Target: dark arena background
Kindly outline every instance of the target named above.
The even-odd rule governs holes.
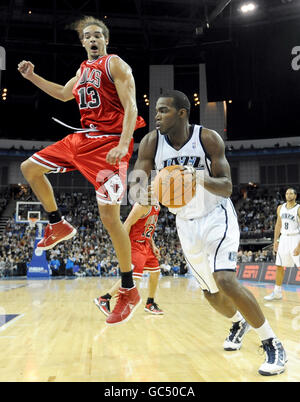
[[[17,69],[19,61],[28,60],[34,64],[36,73],[48,80],[63,85],[75,74],[87,54],[70,24],[86,15],[102,19],[111,32],[107,53],[117,54],[131,66],[135,80],[138,111],[148,124],[134,133],[134,149],[129,168],[130,173],[136,161],[140,140],[155,127],[155,102],[163,90],[176,89],[185,92],[191,103],[190,122],[218,131],[224,141],[233,184],[232,201],[237,212],[240,230],[240,246],[237,258],[237,277],[255,296],[272,327],[282,341],[289,357],[288,369],[280,376],[272,377],[271,381],[299,382],[300,378],[300,329],[299,325],[300,270],[297,266],[285,267],[281,300],[265,300],[273,290],[276,277],[275,255],[272,248],[278,206],[284,203],[286,190],[292,188],[300,192],[300,0],[98,0],[0,0],[0,351],[0,382],[19,382],[92,382],[120,384],[125,382],[141,392],[149,392],[142,383],[171,382],[190,383],[199,394],[197,383],[219,381],[250,382],[271,380],[257,375],[257,368],[262,362],[257,335],[251,330],[240,351],[225,353],[222,347],[231,323],[210,308],[186,263],[177,234],[174,214],[162,207],[153,241],[160,250],[161,275],[156,298],[165,315],[151,316],[140,308],[132,321],[119,327],[106,328],[104,318],[92,302],[119,279],[120,272],[117,259],[110,239],[100,220],[93,186],[78,171],[48,175],[60,209],[66,219],[79,229],[77,236],[44,253],[43,261],[34,261],[35,241],[47,218],[20,170],[20,164],[35,152],[65,137],[71,130],[54,122],[54,117],[73,127],[80,127],[80,115],[75,100],[63,103],[49,96],[21,76]],[[121,208],[122,221],[126,219],[131,207],[126,196]],[[142,299],[147,297],[148,275],[144,274],[141,284]],[[164,389],[161,396],[176,396],[173,389]],[[41,221],[40,225],[29,219],[28,211]],[[119,396],[107,387],[103,396]]]

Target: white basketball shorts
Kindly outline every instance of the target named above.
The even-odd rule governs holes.
[[[198,281],[203,290],[207,290],[211,293],[216,293],[219,291],[213,276],[214,272],[222,270],[236,271],[236,265],[240,234],[239,229],[236,212],[230,199],[226,199],[206,216],[199,218],[187,220],[176,218],[177,231],[185,258],[193,274]]]
[[[300,267],[300,256],[294,256],[293,253],[295,249],[299,243],[300,239],[300,234],[295,234],[297,235],[281,235],[279,242],[278,251],[276,255],[276,259],[275,263],[277,266],[290,267],[294,267],[296,264],[296,267]]]

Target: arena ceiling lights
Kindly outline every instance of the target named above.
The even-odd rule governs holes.
[[[250,14],[254,12],[257,8],[257,4],[253,2],[245,2],[241,4],[240,8],[240,12],[243,14]]]

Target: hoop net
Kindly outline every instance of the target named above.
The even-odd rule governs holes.
[[[29,225],[30,228],[34,228],[36,224],[36,223],[38,220],[38,218],[32,217],[28,217]]]

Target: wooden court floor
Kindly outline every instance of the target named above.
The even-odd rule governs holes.
[[[272,377],[262,377],[256,372],[264,359],[256,333],[252,330],[246,335],[242,349],[235,352],[225,352],[222,346],[231,325],[229,321],[213,311],[204,298],[194,278],[183,278],[163,277],[159,285],[157,301],[165,312],[165,316],[152,316],[145,312],[142,304],[130,322],[114,327],[106,326],[104,316],[91,301],[111,286],[114,280],[110,278],[86,278],[51,280],[0,280],[0,356],[0,382],[7,382],[67,382],[149,382],[153,381],[170,382],[248,382],[300,382],[300,289],[285,290],[283,301],[267,302],[262,299],[271,289],[246,284],[258,299],[266,316],[278,337],[282,340],[288,355],[288,368],[284,374]],[[141,283],[141,293],[145,301],[147,295],[147,277]]]

